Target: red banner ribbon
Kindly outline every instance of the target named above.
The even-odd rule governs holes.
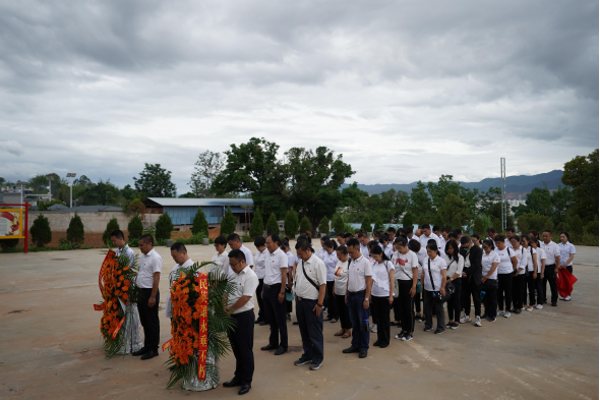
[[[95,311],[100,311],[104,310],[105,306],[104,302],[103,304],[94,304],[93,306]]]
[[[164,352],[169,348],[171,347],[172,338],[170,339],[162,345],[162,351]]]
[[[199,331],[198,344],[199,356],[198,379],[204,381],[206,377],[207,340],[208,291],[208,284],[207,273],[200,273],[198,277],[198,286],[199,296],[196,303],[196,307],[199,312]]]
[[[115,339],[117,335],[124,323],[125,319],[125,317],[123,317],[118,325],[115,329],[112,335],[112,338]]]
[[[99,280],[98,278],[99,287],[101,294],[104,295],[104,293],[103,289],[104,289],[102,280],[104,276],[105,272],[105,271],[108,267],[108,264],[116,257],[116,253],[114,251],[110,250],[109,250],[102,264],[102,266],[99,272]]]

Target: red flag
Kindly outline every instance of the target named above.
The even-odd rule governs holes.
[[[558,292],[561,297],[565,297],[569,296],[572,292],[574,283],[577,282],[577,278],[565,268],[558,270],[557,282]]]

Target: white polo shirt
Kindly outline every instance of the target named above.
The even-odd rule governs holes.
[[[233,272],[230,268],[228,255],[228,251],[224,251],[220,254],[217,252],[214,253],[211,259],[216,265],[210,266],[209,271],[211,272],[217,269],[221,274],[225,274],[228,276]]]
[[[117,257],[120,257],[122,253],[126,254],[127,257],[129,261],[129,266],[133,266],[135,261],[136,255],[134,251],[126,244],[121,249],[117,248],[115,251]]]
[[[191,258],[182,264],[175,264],[175,265],[169,275],[169,287],[171,287],[173,282],[179,277],[177,271],[184,268],[187,268],[193,265],[194,263]],[[168,294],[165,309],[165,318],[172,318],[172,310],[171,293],[170,289]]]
[[[419,238],[419,240],[422,248],[426,248],[427,246],[427,242],[431,239],[435,240],[438,246],[438,250],[442,250],[440,253],[444,250],[441,246],[440,242],[439,237],[432,232],[429,236],[425,236],[423,233]]]
[[[368,245],[364,245],[360,244],[360,251],[363,256],[368,259],[370,256],[369,252]]]
[[[447,277],[450,278],[455,274],[458,274],[461,279],[465,263],[464,257],[460,254],[458,254],[458,263],[453,257],[451,258],[446,255],[445,254],[443,258],[447,265]]]
[[[344,262],[338,259],[336,266],[336,274],[339,269],[339,274],[335,278],[335,294],[339,296],[345,296],[346,292],[347,285],[348,279],[348,272],[350,260]]]
[[[281,269],[284,268],[287,270],[288,266],[288,258],[286,254],[279,248],[278,248],[272,253],[267,250],[267,255],[265,263],[265,271],[264,284],[269,285],[273,285],[281,282],[282,278],[282,274]]]
[[[292,268],[293,267],[296,260],[296,256],[292,255],[294,254],[290,252],[289,250],[285,253],[288,258],[288,268]]]
[[[140,258],[139,269],[138,275],[136,281],[137,286],[141,288],[151,289],[153,285],[154,279],[154,273],[161,273],[162,269],[162,257],[153,249],[146,254],[142,254]]]
[[[319,291],[307,280],[304,273],[319,287],[327,282],[327,269],[324,262],[318,256],[313,253],[307,261],[299,260],[296,268],[295,281],[295,295],[303,299],[318,300]]]
[[[317,253],[317,257],[321,259],[322,260],[324,260],[324,255],[325,257],[326,252],[324,248],[320,248]]]
[[[257,274],[258,279],[264,279],[265,275],[265,268],[266,262],[269,252],[266,247],[265,248],[262,252],[257,250],[257,251],[254,258],[254,269],[256,276]]]
[[[540,247],[545,251],[547,259],[546,260],[546,266],[551,265],[555,265],[556,263],[556,257],[560,258],[560,250],[559,246],[555,242],[551,241],[547,244],[542,241]]]
[[[538,249],[534,249],[537,251],[537,272],[540,273],[542,272],[542,261],[545,260],[546,260],[546,255],[544,250],[540,247],[536,248]]]
[[[512,243],[511,246],[511,255],[515,256],[517,258],[518,264],[517,262],[517,267],[518,275],[523,275],[525,274],[525,270],[527,263],[527,259],[525,253],[525,249],[521,246],[519,246],[519,248],[515,250],[512,246]]]
[[[405,254],[403,254],[397,251],[393,252],[392,260],[394,264],[395,274],[395,278],[399,280],[403,280],[408,281],[413,279],[413,269],[419,267],[419,262],[417,254],[410,250]]]
[[[390,293],[390,283],[389,270],[394,271],[394,266],[392,262],[388,260],[386,260],[382,263],[375,262],[372,267],[373,278],[373,282],[371,295],[377,297],[389,297]]]
[[[242,244],[240,248],[241,251],[244,252],[246,258],[246,262],[247,266],[251,267],[251,269],[254,265],[253,258],[251,251],[246,247]]]
[[[423,267],[423,282],[425,290],[430,291],[439,291],[441,287],[442,277],[441,271],[447,269],[447,265],[443,258],[437,255],[433,261],[428,257],[425,261]],[[432,288],[430,274],[433,279],[433,281],[435,288]]]
[[[523,246],[524,251],[523,258],[521,262],[522,265],[527,271],[532,272],[534,271],[533,256],[534,254],[537,255],[537,250],[530,246],[529,247],[525,249]]]
[[[331,255],[325,250],[324,254],[322,259],[327,269],[327,282],[331,282],[335,280],[335,270],[337,263],[338,259],[336,251],[332,251]]]
[[[348,292],[356,292],[366,290],[366,276],[372,276],[372,265],[367,258],[362,255],[356,260],[352,259],[349,269],[348,276]]]
[[[394,252],[393,245],[394,244],[388,243],[388,244],[384,249],[383,247],[384,252],[389,259],[391,260]]]
[[[512,258],[516,255],[515,250],[508,247],[506,247],[502,250],[499,250],[496,246],[496,249],[494,250],[499,257],[500,260],[497,269],[497,274],[510,274],[514,273]]]
[[[560,252],[561,262],[561,266],[572,266],[573,264],[572,262],[567,265],[565,265],[566,261],[570,258],[571,255],[576,254],[576,249],[574,245],[568,241],[567,242],[566,244],[560,243],[558,245]]]
[[[486,254],[484,249],[482,257],[482,277],[484,277],[488,274],[492,267],[494,263],[500,263],[500,258],[495,250],[491,250],[489,254]],[[490,275],[489,279],[497,280],[498,268]]]
[[[235,290],[228,296],[228,307],[234,304],[243,296],[249,296],[250,298],[243,306],[238,309],[233,311],[231,315],[239,314],[254,309],[254,294],[258,286],[259,282],[258,278],[253,270],[247,265],[239,274],[234,272],[231,277],[235,286]]]

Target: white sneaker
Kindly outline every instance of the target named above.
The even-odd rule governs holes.
[[[543,305],[541,304],[537,304],[536,307],[536,309],[543,309]]]
[[[565,298],[561,296],[559,296],[559,300],[565,300]]]
[[[464,315],[466,316],[461,317],[459,322],[462,324],[467,323],[468,323],[472,322],[471,318],[472,317]]]
[[[482,326],[481,322],[481,318],[480,316],[476,316],[475,322],[475,326],[480,327]]]
[[[503,316],[505,315],[505,311],[501,310],[499,312],[498,310],[497,316]]]
[[[529,312],[533,311],[533,306],[529,306],[527,309],[528,313]]]
[[[511,313],[507,311],[507,312],[504,313],[504,317],[506,318],[510,318],[511,314]]]
[[[374,324],[372,328],[371,327],[371,332],[373,333],[377,333],[377,324]]]
[[[571,301],[571,297],[569,296],[566,297],[562,300],[567,301]]]

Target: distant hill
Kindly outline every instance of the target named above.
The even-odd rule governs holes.
[[[555,170],[551,172],[528,176],[527,175],[511,176],[507,176],[506,189],[507,193],[528,193],[535,187],[544,188],[544,182],[550,191],[558,189],[558,185],[564,186],[561,182],[561,178],[563,174],[563,170]],[[410,193],[413,188],[417,186],[417,182],[406,184],[358,184],[358,188],[372,194],[378,194],[393,189]],[[480,192],[486,191],[491,187],[500,187],[501,178],[486,178],[478,182],[461,182],[462,186],[472,189],[478,188]],[[349,186],[349,184],[343,184],[342,189]]]

